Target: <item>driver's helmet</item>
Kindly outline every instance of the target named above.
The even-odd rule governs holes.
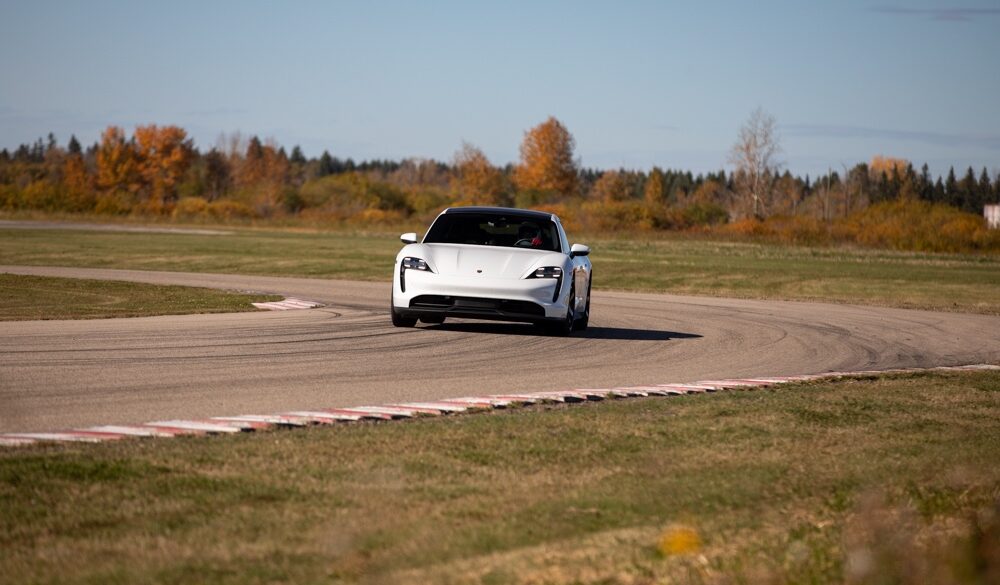
[[[525,222],[520,225],[518,231],[518,240],[530,240],[532,248],[533,247],[541,246],[542,242],[540,235],[540,230],[536,224]]]

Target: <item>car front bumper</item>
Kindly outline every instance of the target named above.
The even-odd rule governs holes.
[[[446,276],[415,270],[406,270],[403,276],[405,292],[402,287],[399,271],[394,275],[393,296],[393,306],[400,315],[411,317],[441,316],[511,321],[544,322],[564,319],[567,311],[568,293],[556,293],[556,287],[565,288],[561,280],[551,279],[508,279]]]

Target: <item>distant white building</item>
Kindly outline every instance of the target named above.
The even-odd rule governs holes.
[[[984,206],[984,215],[988,227],[992,229],[1000,229],[1000,204],[992,204]]]

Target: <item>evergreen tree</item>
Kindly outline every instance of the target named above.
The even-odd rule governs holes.
[[[215,148],[204,155],[203,158],[205,173],[205,184],[209,200],[213,200],[221,198],[225,196],[231,183],[231,171],[230,164],[226,156]]]
[[[264,152],[262,143],[257,136],[252,136],[249,141],[246,153],[246,158],[254,163],[256,163],[264,158]]]
[[[893,166],[891,172],[887,186],[886,197],[890,200],[894,200],[898,199],[902,188],[903,178],[898,166]]]
[[[973,213],[982,213],[980,200],[978,192],[978,185],[973,168],[969,166],[966,174],[960,182],[961,202],[960,207],[965,211]]]
[[[257,136],[253,136],[249,139],[244,159],[239,165],[235,174],[238,184],[243,186],[256,185],[264,180],[268,173],[266,156],[264,147]]]
[[[301,149],[299,145],[295,145],[292,150],[290,158],[290,162],[294,164],[301,165],[305,164],[306,160]]]
[[[932,179],[930,175],[928,164],[924,163],[921,168],[921,172],[918,178],[917,189],[920,199],[927,201],[933,201],[934,192]]]
[[[336,171],[333,158],[327,150],[324,150],[319,160],[319,164],[317,170],[317,176],[322,177],[327,176],[335,173]]]
[[[941,177],[938,176],[933,189],[932,201],[940,203],[946,202],[946,189],[943,182]]]
[[[30,158],[31,162],[44,162],[45,146],[43,141],[40,137],[33,145],[31,149],[31,153]]]
[[[67,148],[69,154],[73,155],[77,155],[81,154],[81,146],[75,135],[71,135]]]
[[[873,186],[872,201],[874,203],[885,201],[889,198],[889,186],[888,188],[889,178],[885,171],[882,171],[878,173]]]
[[[992,200],[992,188],[989,176],[986,167],[983,167],[979,180],[978,191],[980,205],[984,205]]]
[[[954,167],[950,167],[944,187],[944,191],[945,195],[943,199],[947,204],[958,207],[961,203],[958,185],[954,170]]]

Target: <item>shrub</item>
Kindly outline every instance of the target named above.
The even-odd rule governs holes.
[[[161,215],[159,216],[171,215],[174,208],[174,203],[166,203],[159,199],[154,197],[139,202],[132,205],[131,214],[136,216],[151,215]]]
[[[407,197],[399,188],[384,182],[374,181],[363,175],[356,173],[346,173],[338,175],[333,175],[309,182],[302,186],[299,195],[304,208],[311,209],[318,209],[344,217],[352,217],[367,209],[395,210],[408,215],[412,210]]]
[[[127,193],[119,191],[99,194],[96,199],[94,210],[97,214],[118,215],[124,215],[129,213],[132,207],[131,202],[131,196]]]
[[[516,208],[536,208],[552,201],[559,196],[557,192],[545,190],[532,189],[518,191],[514,196],[513,201]]]
[[[96,205],[97,195],[94,191],[86,189],[80,189],[68,188],[65,192],[65,208],[67,211],[80,212],[92,211]]]
[[[21,208],[20,190],[15,185],[0,184],[0,207],[6,210],[16,210]]]
[[[378,209],[365,209],[349,219],[352,223],[367,224],[397,224],[403,220],[403,216],[399,211]]]
[[[582,204],[581,222],[586,229],[601,231],[613,231],[634,232],[638,230],[647,230],[653,228],[653,215],[643,202],[633,200],[617,202],[601,202],[593,201]]]
[[[27,209],[35,209],[49,211],[55,211],[62,210],[65,202],[60,189],[55,185],[44,179],[30,182],[21,192],[20,204]]]
[[[201,197],[183,197],[178,201],[173,210],[172,214],[173,218],[192,219],[198,216],[206,214],[209,205],[208,201]]]
[[[907,250],[933,252],[966,252],[985,251],[1000,252],[1000,233],[987,229],[984,218],[946,205],[912,200],[899,200],[880,203],[852,215],[842,222],[845,233],[850,235],[857,242],[868,246]]]
[[[725,208],[715,203],[706,202],[704,203],[695,203],[683,208],[683,216],[688,225],[684,227],[695,226],[703,226],[723,224],[728,221],[729,215]]]
[[[410,190],[406,194],[406,205],[416,213],[421,215],[430,214],[436,214],[442,209],[451,205],[458,205],[450,203],[450,198],[440,190],[424,188],[418,188]]]
[[[206,210],[209,217],[220,220],[245,219],[252,219],[256,217],[254,210],[249,206],[243,203],[226,199],[222,199],[208,204]]]
[[[865,246],[910,251],[956,253],[981,252],[1000,253],[1000,230],[988,230],[983,218],[946,205],[913,200],[897,200],[873,205],[848,217],[827,223],[814,218],[801,216],[776,216],[765,220],[749,219],[738,221],[717,229],[715,233],[800,245],[821,245],[835,243],[855,243]]]

